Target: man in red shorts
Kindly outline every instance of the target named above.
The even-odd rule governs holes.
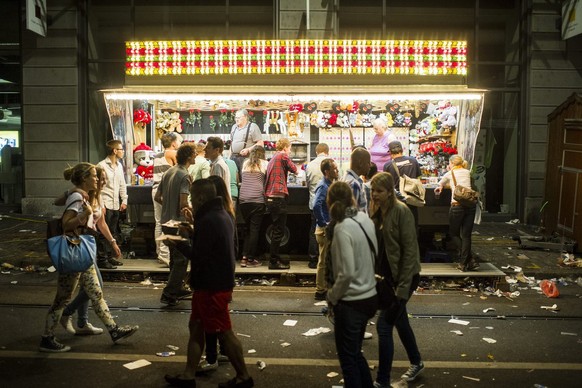
[[[190,285],[194,292],[192,300],[192,311],[189,324],[190,335],[188,344],[187,363],[184,372],[180,375],[174,376],[166,375],[165,379],[168,384],[179,387],[196,387],[195,375],[205,344],[205,333],[216,333],[224,345],[224,350],[236,372],[236,377],[218,386],[224,388],[249,388],[254,386],[253,380],[248,373],[243,356],[242,345],[233,332],[228,307],[234,286],[235,251],[234,240],[235,227],[234,222],[223,207],[221,198],[217,196],[214,184],[206,178],[192,182],[191,188],[192,214],[185,217],[194,220],[194,228],[191,235],[192,247],[177,246],[189,257],[191,262]]]

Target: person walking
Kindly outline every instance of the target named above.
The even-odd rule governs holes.
[[[315,190],[315,197],[313,207],[313,212],[316,222],[315,235],[318,245],[319,252],[317,265],[316,278],[316,283],[315,300],[326,300],[327,290],[328,286],[326,276],[326,260],[328,249],[328,245],[326,237],[326,229],[331,220],[327,206],[326,200],[329,187],[332,183],[338,179],[338,167],[334,160],[330,158],[322,159],[320,167],[323,175]]]
[[[76,297],[64,308],[60,323],[69,334],[84,335],[97,335],[103,333],[103,329],[92,325],[88,320],[88,311],[90,298],[84,289],[80,288]],[[96,234],[100,234],[96,237],[98,245],[100,239],[104,240],[110,245],[115,257],[121,257],[121,252],[116,241],[111,234],[105,221],[105,214],[106,210],[101,199],[101,191],[107,182],[107,177],[105,171],[99,167],[95,167],[98,179],[98,185],[96,190],[88,192],[88,200],[93,210],[92,220],[87,223],[87,227]],[[60,199],[55,202],[59,205],[64,205],[69,195],[68,190]],[[103,282],[99,267],[94,267],[101,287],[103,289]],[[73,327],[72,318],[75,311],[77,311],[77,328]]]
[[[358,211],[349,185],[344,182],[334,182],[328,189],[327,204],[332,222],[334,224],[331,245],[331,272],[333,276],[333,284],[327,293],[328,303],[333,310],[335,321],[335,343],[346,388],[370,388],[373,383],[368,363],[362,352],[362,345],[367,322],[375,315],[377,307],[377,298],[375,274],[375,253],[377,249],[376,235],[373,222],[366,213]]]
[[[238,171],[242,171],[242,167],[245,159],[249,156],[253,148],[259,146],[264,146],[261,131],[257,124],[251,122],[250,119],[249,112],[245,109],[240,109],[235,114],[235,123],[232,128],[230,136],[231,144],[231,159],[236,163]]]
[[[95,267],[91,265],[87,270],[81,273],[59,273],[57,283],[57,291],[52,304],[47,313],[45,320],[45,328],[40,342],[39,351],[44,352],[64,352],[71,351],[70,347],[59,342],[54,333],[59,323],[66,304],[71,298],[74,291],[79,283],[91,300],[95,312],[107,329],[114,343],[132,335],[138,330],[140,326],[118,326],[112,317],[106,302],[103,297],[103,293]],[[76,191],[70,194],[66,201],[64,213],[62,217],[62,226],[64,234],[81,234],[83,228],[92,221],[93,209],[80,193]],[[70,180],[78,190],[87,193],[97,190],[98,184],[97,173],[94,165],[87,163],[80,163],[63,171],[65,179]]]
[[[124,170],[122,163],[125,151],[121,140],[109,140],[107,144],[108,153],[106,158],[99,162],[97,165],[104,169],[107,175],[107,184],[103,187],[102,196],[106,211],[105,220],[109,229],[114,237],[119,236],[119,226],[120,212],[126,211],[128,198]],[[111,251],[108,251],[109,257],[102,259],[98,257],[98,265],[100,268],[113,269],[117,266],[123,265],[123,262],[110,257]]]
[[[266,202],[266,209],[270,214],[272,222],[272,228],[270,248],[270,256],[269,269],[290,269],[289,263],[282,261],[279,254],[280,246],[286,226],[288,190],[287,185],[287,178],[289,171],[297,175],[297,168],[290,158],[291,142],[286,138],[280,138],[276,144],[276,152],[267,165],[265,190]]]
[[[182,138],[177,132],[165,132],[161,137],[161,142],[164,150],[155,156],[154,161],[154,169],[152,190],[152,194],[155,224],[154,235],[156,243],[156,252],[158,261],[169,267],[170,261],[170,256],[169,247],[162,242],[158,240],[162,233],[161,219],[162,209],[162,205],[155,200],[155,196],[164,173],[176,164],[176,156],[177,150],[181,144]]]
[[[256,146],[251,152],[249,157],[243,164],[241,176],[241,182],[239,200],[240,210],[244,220],[245,226],[245,234],[242,253],[242,257],[240,263],[241,267],[257,267],[262,264],[258,259],[258,245],[260,229],[265,212],[265,196],[264,189],[266,172],[268,163],[265,159],[265,149],[261,146]]]
[[[325,143],[318,143],[315,149],[316,158],[307,164],[305,171],[306,171],[306,181],[309,192],[309,207],[311,214],[311,225],[309,237],[308,251],[309,259],[309,268],[317,268],[319,252],[318,251],[318,246],[317,239],[315,235],[316,223],[313,211],[313,206],[315,198],[315,192],[316,188],[323,177],[323,174],[321,170],[321,164],[324,159],[328,158],[329,152],[329,146]]]
[[[374,387],[379,388],[390,387],[390,376],[392,367],[394,350],[393,329],[395,327],[408,356],[411,365],[400,378],[409,382],[414,381],[422,372],[424,367],[414,334],[409,321],[406,305],[412,294],[418,286],[420,278],[420,263],[419,252],[413,215],[405,204],[396,199],[393,177],[390,173],[383,172],[375,175],[371,181],[371,200],[370,213],[376,227],[379,248],[378,263],[379,273],[390,278],[395,291],[395,299],[389,308],[381,310],[376,324],[379,340],[379,361],[378,372]]]
[[[453,195],[451,195],[451,206],[449,212],[449,234],[455,247],[458,252],[458,258],[459,264],[457,268],[463,272],[476,270],[480,267],[478,263],[474,258],[472,254],[472,243],[471,239],[477,205],[467,207],[463,206],[455,200]],[[456,187],[458,185],[470,188],[472,187],[471,180],[471,174],[467,167],[467,162],[459,155],[452,155],[449,160],[448,172],[444,174],[434,191],[439,196],[446,184],[449,185],[453,194]]]
[[[191,177],[188,171],[188,167],[195,161],[196,153],[196,149],[194,143],[183,143],[179,148],[176,155],[178,164],[172,167],[164,174],[160,183],[154,200],[162,205],[162,213],[160,221],[162,225],[171,220],[178,221],[185,221],[184,214],[189,209],[188,202],[188,198],[191,181]],[[191,291],[184,288],[184,281],[187,274],[187,268],[188,262],[186,257],[172,245],[170,247],[170,272],[166,286],[161,295],[160,302],[169,306],[176,306],[182,298],[191,295]],[[165,227],[161,228],[166,231]]]
[[[235,251],[234,240],[235,225],[231,216],[224,210],[222,198],[218,198],[214,184],[206,178],[193,182],[191,192],[192,209],[187,218],[194,223],[193,229],[189,229],[191,236],[191,249],[183,248],[184,253],[188,254],[191,263],[190,284],[194,292],[192,299],[192,309],[189,324],[189,335],[187,354],[187,361],[183,372],[178,375],[165,375],[165,381],[172,386],[181,387],[196,387],[195,375],[205,344],[205,333],[216,333],[219,339],[224,345],[224,350],[236,373],[234,378],[218,386],[224,388],[249,388],[254,386],[254,382],[246,367],[241,344],[233,331],[228,307],[234,286]]]

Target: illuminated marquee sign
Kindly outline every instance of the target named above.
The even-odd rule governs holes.
[[[175,75],[217,75],[248,74],[291,75],[339,74],[348,75],[467,75],[467,45],[464,41],[340,40],[219,40],[217,41],[158,41],[126,42],[126,74],[130,76]]]

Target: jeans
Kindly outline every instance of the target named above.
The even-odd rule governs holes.
[[[406,301],[401,301],[400,305],[398,309],[390,313],[386,310],[381,310],[377,322],[377,331],[379,338],[379,361],[377,377],[376,381],[383,385],[389,385],[390,381],[390,376],[393,360],[394,351],[393,328],[396,327],[400,339],[406,351],[411,364],[417,365],[421,362],[421,358],[416,341],[415,336],[409,321],[406,306]],[[409,297],[417,287],[419,282],[420,277],[417,273],[413,279],[409,293]]]
[[[328,245],[325,233],[325,228],[320,228],[318,227],[315,234],[316,240],[318,244],[319,254],[316,273],[316,291],[321,293],[326,291],[328,289],[327,285],[326,272],[326,257],[327,253]]]
[[[154,233],[154,237],[157,238],[162,234],[161,218],[162,210],[162,205],[153,199],[157,192],[157,188],[154,190],[152,190],[152,196],[154,212],[155,226]],[[169,263],[170,257],[169,247],[161,241],[156,240],[156,251],[158,259]]]
[[[77,295],[65,308],[62,315],[65,316],[69,316],[73,314],[77,310],[77,326],[80,328],[84,327],[88,321],[88,310],[90,298],[84,288],[81,287]],[[94,265],[99,284],[102,289],[103,283],[102,276],[98,267],[96,264],[96,260],[94,260]]]
[[[115,239],[119,240],[119,225],[120,211],[118,210],[106,209],[105,217],[105,221],[112,235]],[[112,249],[109,245],[105,245],[105,250],[108,257],[112,257]]]
[[[249,259],[257,257],[257,250],[261,225],[265,211],[265,205],[262,203],[241,203],[239,206],[245,223],[246,233],[246,238],[244,239],[243,252],[243,257],[247,257]]]
[[[308,251],[308,253],[310,261],[317,261],[319,256],[319,250],[318,245],[315,234],[316,222],[314,214],[312,210],[311,211],[311,224],[309,236]]]
[[[449,213],[449,233],[453,243],[457,250],[461,249],[458,257],[459,261],[463,266],[471,260],[471,238],[475,215],[476,211],[476,207],[467,208],[462,206],[451,206]]]
[[[183,288],[183,283],[186,277],[188,264],[188,260],[175,246],[170,249],[170,272],[166,286],[163,291],[164,294],[170,296],[176,296]]]
[[[266,207],[270,214],[272,221],[272,229],[270,249],[270,259],[279,259],[279,252],[281,243],[286,225],[287,213],[287,198],[272,197],[267,199]]]
[[[373,384],[369,366],[362,352],[362,343],[367,323],[370,316],[353,308],[351,306],[340,301],[338,304],[333,307],[335,318],[335,339],[336,347],[344,380],[345,388],[370,388]]]

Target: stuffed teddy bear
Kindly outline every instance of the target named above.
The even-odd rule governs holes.
[[[147,180],[153,179],[154,165],[154,160],[155,154],[149,146],[144,143],[140,143],[137,147],[135,147],[133,153],[134,158],[135,166],[134,164],[135,169],[134,173]]]

